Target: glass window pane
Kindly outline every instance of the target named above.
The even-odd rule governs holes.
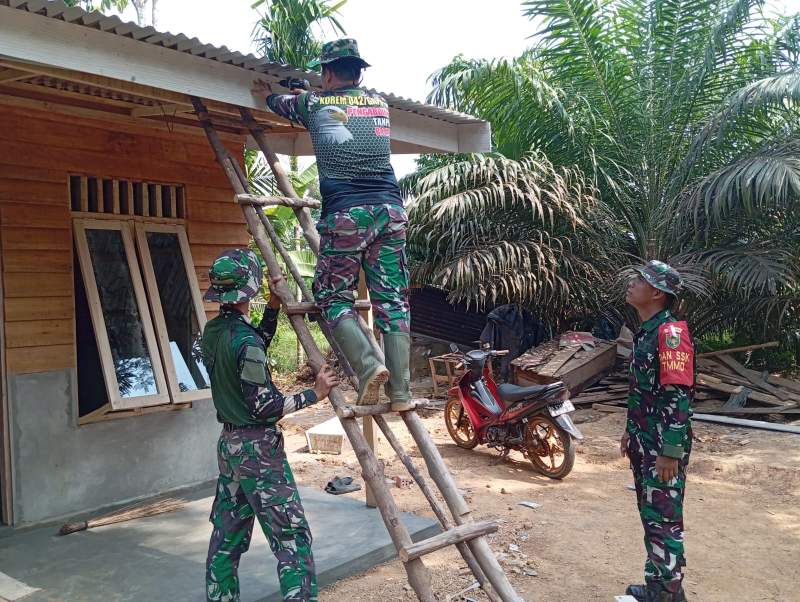
[[[171,354],[177,375],[180,392],[201,390],[210,388],[209,378],[202,361],[201,344],[202,329],[199,323],[195,308],[177,233],[147,232],[146,236],[169,340]]]
[[[102,309],[121,397],[126,398],[157,394],[157,388],[150,355],[144,333],[143,324],[135,294],[121,230],[87,229],[85,231]]]

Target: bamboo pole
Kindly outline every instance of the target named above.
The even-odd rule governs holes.
[[[285,206],[293,208],[312,208],[319,209],[321,206],[321,202],[314,199],[282,197],[278,196],[269,196],[249,195],[235,195],[234,198],[237,203],[242,204],[250,204],[264,207],[281,206]]]
[[[446,530],[455,527],[454,523],[442,507],[428,483],[385,420],[382,415],[374,420],[383,433],[386,439],[419,487],[439,521]],[[491,602],[503,602],[486,578],[480,566],[464,542],[455,543],[457,549]]]
[[[493,533],[497,532],[499,524],[495,519],[481,522],[466,524],[454,527],[442,533],[399,550],[399,555],[402,561],[406,562],[415,558],[419,558],[448,546],[453,545]]]
[[[355,451],[362,468],[362,475],[372,488],[379,505],[384,523],[397,550],[409,546],[412,542],[395,502],[386,484],[382,466],[369,448],[355,419],[342,419],[341,423]],[[207,109],[197,97],[191,97],[194,108],[215,153],[217,161],[223,168],[232,187],[237,194],[249,194],[241,169],[224,147],[208,117]],[[270,274],[280,274],[281,270],[269,240],[260,225],[260,221],[255,208],[251,206],[242,206],[248,224],[248,228],[260,249]],[[408,577],[408,581],[421,602],[435,602],[436,598],[431,588],[429,572],[420,559],[414,559],[404,564]],[[313,369],[317,371],[325,364],[325,360],[316,345],[301,316],[290,316],[291,323],[303,344]],[[339,387],[334,387],[328,396],[334,408],[344,407],[346,401]],[[291,300],[291,291],[285,280],[280,280],[275,287],[276,292],[281,300]]]
[[[467,524],[474,522],[469,508],[460,493],[457,486],[419,416],[414,410],[400,413],[426,463],[428,472],[438,488],[453,515],[456,525]],[[514,590],[485,538],[481,537],[466,542],[469,548],[489,581],[497,592],[503,602],[518,602],[519,597]]]

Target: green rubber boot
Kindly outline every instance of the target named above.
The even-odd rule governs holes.
[[[389,371],[389,377],[385,387],[385,392],[392,403],[392,411],[404,411],[411,408],[409,403],[411,399],[409,362],[410,358],[410,334],[395,332],[383,334],[383,340],[386,366]]]
[[[389,378],[389,373],[387,369],[379,360],[366,336],[362,331],[356,319],[346,319],[334,330],[333,336],[342,349],[357,375],[359,382],[359,391],[357,405],[373,405],[379,402],[380,388]]]

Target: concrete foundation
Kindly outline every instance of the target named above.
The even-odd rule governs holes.
[[[0,537],[0,568],[13,579],[43,591],[25,598],[26,602],[45,602],[59,600],[79,600],[83,602],[138,602],[142,601],[204,602],[205,561],[211,529],[208,519],[213,499],[213,489],[204,489],[186,497],[191,501],[185,509],[164,515],[107,526],[62,537],[57,535],[57,527],[40,528],[24,532],[12,532]],[[300,492],[313,537],[312,549],[315,557],[319,587],[326,586],[397,556],[378,510],[367,508],[362,502],[301,487]],[[256,526],[250,549],[242,558],[240,569],[242,602],[280,602],[280,597],[275,560],[264,537]],[[402,518],[415,542],[442,532],[437,521],[403,513]]]
[[[160,413],[77,426],[76,383],[75,370],[69,370],[8,376],[8,389],[14,520],[15,526],[38,523],[103,508],[166,491],[207,482],[217,477],[215,445],[220,429],[211,400],[198,402],[190,409]]]

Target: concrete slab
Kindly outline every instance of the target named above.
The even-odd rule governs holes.
[[[185,496],[190,502],[185,509],[160,516],[121,523],[61,537],[53,527],[25,531],[0,538],[0,565],[12,578],[44,591],[27,598],[25,602],[47,602],[53,600],[80,600],[84,602],[132,602],[162,600],[173,602],[204,602],[204,566],[211,529],[208,518],[213,498],[213,489],[204,489]],[[395,557],[396,553],[377,509],[369,509],[361,502],[301,487],[300,493],[314,538],[313,548],[320,587],[328,585]],[[250,550],[243,556],[240,569],[243,602],[280,602],[275,562],[265,538],[259,532],[254,534]],[[441,532],[438,522],[411,514],[402,514],[403,520],[415,542]]]
[[[30,587],[16,580],[1,572],[0,573],[0,601],[11,602],[15,602],[20,601],[31,596],[41,590]]]

